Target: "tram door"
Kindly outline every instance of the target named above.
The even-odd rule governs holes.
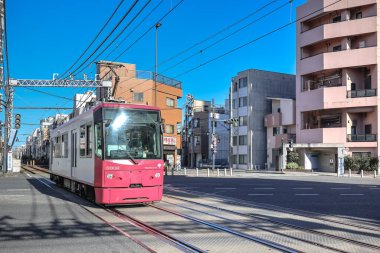
[[[77,132],[74,131],[76,130],[72,130],[71,133],[71,176],[73,176],[73,171],[77,166]]]

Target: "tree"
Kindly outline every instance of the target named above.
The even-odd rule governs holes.
[[[287,155],[287,162],[290,163],[296,163],[298,164],[300,159],[299,154],[297,152],[293,151],[291,153],[290,151]]]

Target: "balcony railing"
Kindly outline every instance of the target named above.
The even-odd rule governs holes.
[[[355,90],[347,91],[347,97],[350,98],[367,97],[372,97],[377,95],[377,90],[375,89],[366,89],[362,90]]]
[[[159,74],[157,74],[157,82],[162,84],[174,87],[181,89],[182,87],[182,83],[179,81]],[[136,71],[136,73],[135,77],[138,79],[154,80],[154,72],[148,71]]]
[[[301,60],[302,60],[316,56],[329,53],[334,53],[344,51],[350,51],[360,49],[366,48],[377,47],[377,43],[375,41],[375,43],[368,45],[367,45],[360,47],[353,47],[349,49],[342,49],[342,48],[339,50],[325,50],[321,52],[316,53],[312,53],[309,55],[305,56],[301,56]]]
[[[361,134],[363,135],[357,134],[351,134],[347,135],[347,141],[350,142],[374,142],[377,140],[376,136],[377,138],[376,134]]]
[[[368,18],[376,16],[377,15],[369,15],[365,16],[361,17],[363,18],[347,19],[343,19],[340,21],[336,22],[332,22],[328,20],[325,21],[327,22],[323,22],[307,28],[303,27],[305,25],[302,25],[301,30],[301,34],[314,29],[319,27],[322,26],[330,24],[337,23],[353,21],[360,19]]]
[[[337,87],[342,86],[342,78],[340,77],[336,77],[332,78],[326,78],[318,81],[312,80],[305,81],[303,87],[303,91],[306,91],[313,90],[325,87]]]

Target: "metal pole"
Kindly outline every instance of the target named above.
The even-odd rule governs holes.
[[[155,33],[155,60],[154,77],[154,105],[157,106],[157,76],[158,58],[158,29],[161,25],[161,23],[156,23],[155,28],[156,28]]]
[[[213,98],[212,101],[212,134],[211,140],[213,148],[212,151],[212,170],[216,169],[215,168],[215,163],[216,147],[217,143],[215,133],[215,102]]]

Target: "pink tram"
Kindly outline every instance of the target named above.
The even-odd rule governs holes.
[[[115,103],[107,103],[103,102],[51,131],[50,136],[51,151],[49,165],[51,177],[56,183],[100,204],[123,204],[149,202],[161,200],[163,192],[163,183],[164,165],[162,151],[162,136],[160,112],[158,108],[149,106]]]

